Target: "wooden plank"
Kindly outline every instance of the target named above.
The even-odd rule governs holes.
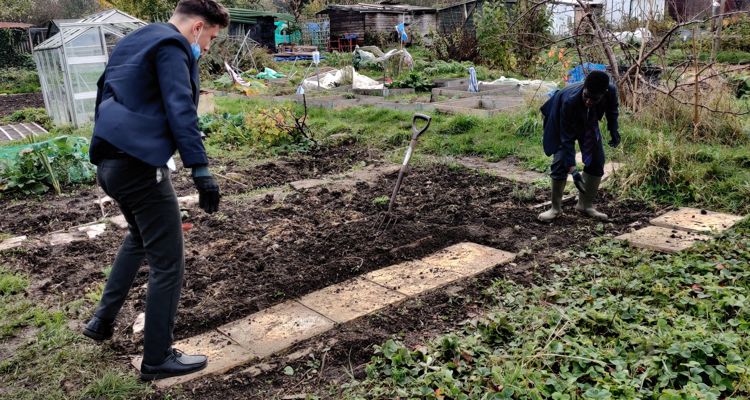
[[[32,124],[36,127],[43,133],[48,133],[48,131],[44,128],[36,123],[37,122],[32,122]]]
[[[8,139],[9,140],[13,140],[13,139],[5,129],[3,129],[0,125],[0,130]]]
[[[11,128],[21,136],[21,138],[25,138],[26,136],[14,126],[13,125],[9,125],[10,129]]]
[[[36,135],[34,134],[36,133],[25,124],[24,123],[20,123],[20,126],[27,130],[30,134],[32,136]]]

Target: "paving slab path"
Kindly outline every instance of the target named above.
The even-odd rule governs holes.
[[[421,259],[390,266],[308,294],[298,299],[290,300],[232,322],[200,335],[176,342],[173,346],[188,353],[200,353],[209,355],[209,365],[203,370],[189,375],[156,381],[156,387],[164,388],[207,376],[222,374],[236,367],[247,364],[289,348],[295,344],[333,329],[337,325],[368,315],[386,307],[488,270],[498,265],[509,263],[515,258],[515,254],[470,242],[464,242],[449,247]],[[138,369],[141,364],[141,357],[133,357],[133,366]]]
[[[741,216],[733,215],[692,208],[681,208],[662,215],[651,220],[651,225],[630,233],[620,235],[616,239],[627,241],[631,246],[669,253],[674,253],[687,249],[697,242],[710,240],[712,233],[722,233],[744,218]]]

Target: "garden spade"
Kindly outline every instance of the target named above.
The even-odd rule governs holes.
[[[393,214],[393,207],[405,174],[408,168],[408,164],[412,155],[418,139],[428,128],[431,122],[431,117],[426,115],[417,113],[413,116],[412,125],[412,135],[410,143],[408,147],[392,194],[390,198],[388,209],[384,216],[381,219],[379,226],[378,231],[382,232],[394,226],[397,220]],[[427,123],[421,128],[417,127],[417,120],[422,120]]]

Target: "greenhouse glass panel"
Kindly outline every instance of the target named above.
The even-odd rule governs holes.
[[[83,125],[87,123],[93,122],[94,113],[95,109],[95,98],[74,100],[76,121],[79,121],[79,125]]]
[[[104,56],[104,49],[100,32],[98,27],[86,27],[72,26],[62,28],[63,37],[65,41],[65,54],[68,59],[79,57]]]
[[[94,92],[94,96],[97,89],[96,85],[98,80],[105,68],[106,64],[102,62],[103,63],[93,63],[70,65],[69,71],[71,78],[71,84],[73,93],[77,94]]]
[[[47,112],[56,124],[72,124],[77,127],[92,122],[97,88],[96,84],[106,66],[109,54],[119,40],[129,33],[147,24],[146,23],[118,10],[113,9],[101,12],[72,23],[59,23],[60,33],[51,37],[34,48],[34,57],[40,77],[47,84],[43,88]]]

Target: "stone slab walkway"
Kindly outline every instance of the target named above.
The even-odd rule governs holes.
[[[618,236],[616,239],[627,241],[631,246],[669,253],[675,253],[686,249],[698,242],[712,239],[708,234],[725,232],[744,217],[692,208],[680,208],[650,220],[651,225],[636,231]]]
[[[385,307],[488,270],[498,265],[510,262],[515,258],[515,254],[473,243],[466,242],[451,246],[420,260],[410,261],[384,268],[314,292],[297,299],[285,302],[220,327],[215,330],[174,343],[174,347],[188,353],[200,353],[209,355],[209,363],[206,369],[190,375],[156,381],[155,386],[164,388],[202,377],[224,373],[233,368],[282,351],[302,341],[321,334],[340,324],[371,314]],[[140,368],[141,358],[136,356],[133,360],[134,367]]]
[[[18,124],[4,125],[0,125],[0,141],[5,141],[22,140],[29,136],[39,136],[48,133],[47,130],[35,123],[16,123]]]

